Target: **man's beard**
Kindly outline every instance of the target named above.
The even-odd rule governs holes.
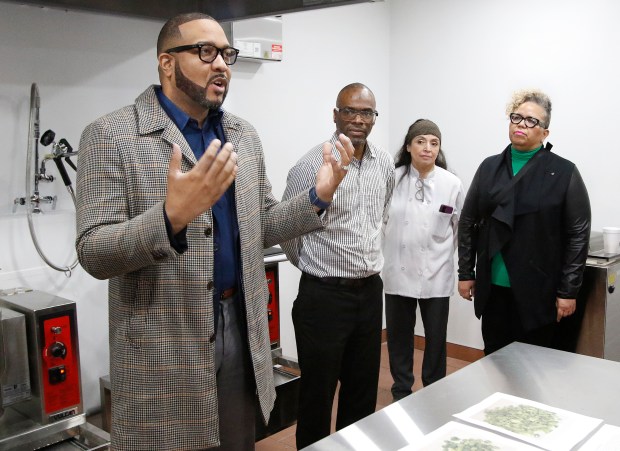
[[[350,134],[344,133],[351,141],[353,147],[358,148],[358,147],[365,148],[367,141],[367,135],[363,137],[352,137],[348,135]]]
[[[175,73],[176,87],[188,96],[192,100],[203,107],[208,110],[216,110],[221,107],[226,97],[228,90],[228,85],[227,85],[221,101],[211,101],[206,96],[207,89],[195,83],[185,76],[182,72],[178,63],[175,67]]]
[[[367,140],[366,138],[350,138],[349,136],[349,140],[350,139],[352,144],[355,148],[360,147],[365,147]]]

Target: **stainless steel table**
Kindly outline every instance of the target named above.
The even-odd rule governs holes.
[[[514,343],[490,355],[405,398],[306,448],[307,451],[374,450],[398,450],[453,419],[452,414],[457,413],[481,401],[495,392],[510,394],[589,416],[602,419],[605,423],[620,426],[620,363],[596,358],[519,343]]]

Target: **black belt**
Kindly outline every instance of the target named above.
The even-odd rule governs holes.
[[[352,287],[359,287],[364,285],[371,281],[379,276],[378,274],[374,274],[370,276],[363,278],[359,278],[355,279],[351,278],[331,277],[318,277],[304,272],[302,274],[302,278],[318,282],[325,284],[332,285]]]
[[[221,291],[220,299],[226,299],[231,297],[235,295],[237,291],[237,289],[236,287],[232,287]]]

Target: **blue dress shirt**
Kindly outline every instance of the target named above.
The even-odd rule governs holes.
[[[214,223],[213,231],[214,247],[214,308],[216,331],[219,312],[219,302],[223,290],[239,286],[240,268],[240,254],[239,231],[236,213],[234,182],[212,208]],[[210,111],[201,129],[196,120],[191,118],[162,93],[161,87],[155,89],[159,101],[163,109],[177,126],[182,133],[198,161],[212,140],[217,138],[224,144],[226,139],[221,122],[223,112],[220,108],[216,111]],[[188,249],[185,235],[186,229],[174,236],[170,233],[169,220],[165,217],[172,246],[178,251]]]

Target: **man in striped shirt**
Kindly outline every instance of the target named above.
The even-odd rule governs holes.
[[[314,204],[321,208],[325,227],[282,244],[290,261],[302,271],[298,295],[292,310],[300,368],[302,373],[296,439],[299,450],[330,434],[332,406],[336,388],[340,384],[336,429],[341,429],[374,412],[376,404],[380,359],[383,284],[379,274],[383,265],[381,249],[381,227],[389,206],[394,184],[394,164],[391,156],[367,140],[378,115],[374,95],[370,89],[361,83],[353,83],[340,90],[333,113],[336,130],[330,140],[332,147],[341,133],[352,141],[355,151],[353,161],[342,167],[348,171],[330,203],[318,201]],[[322,144],[313,148],[290,170],[283,199],[288,199],[313,186],[317,171],[322,162]],[[339,156],[333,146],[334,156]]]

